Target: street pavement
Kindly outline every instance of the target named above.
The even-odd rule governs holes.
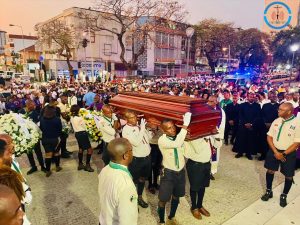
[[[92,165],[96,170],[92,174],[84,171],[77,171],[77,142],[72,134],[68,139],[68,150],[74,152],[70,159],[62,159],[61,163],[63,170],[59,172],[55,172],[48,178],[40,171],[29,176],[25,175],[29,168],[26,155],[18,158],[24,174],[32,190],[33,199],[32,204],[26,207],[26,213],[33,225],[98,225],[99,206],[98,199],[98,181],[97,176],[103,167],[103,163],[96,151],[92,159]],[[265,170],[263,167],[263,163],[256,160],[250,161],[245,157],[238,159],[234,158],[234,154],[231,150],[231,146],[223,146],[221,152],[221,159],[218,174],[215,176],[216,180],[211,182],[210,186],[206,192],[204,202],[204,207],[210,211],[212,217],[205,217],[200,221],[193,218],[190,212],[189,185],[187,181],[186,188],[186,196],[180,199],[180,204],[177,211],[176,218],[181,225],[192,225],[196,224],[209,225],[217,225],[222,224],[233,217],[259,199],[265,189]],[[150,193],[146,189],[144,196],[150,207],[146,209],[140,208],[138,225],[154,225],[158,223],[156,211],[158,199],[157,196]],[[274,183],[274,187],[285,181],[279,173],[275,175]],[[169,212],[169,205],[167,205],[167,212]],[[52,169],[56,168],[53,164]],[[230,225],[230,221],[226,224]]]

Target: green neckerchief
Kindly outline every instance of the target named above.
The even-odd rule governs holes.
[[[277,140],[278,142],[282,131],[283,126],[285,123],[290,121],[294,119],[295,118],[294,114],[293,116],[286,120],[282,121],[282,123],[279,129],[279,131],[277,136]]]
[[[132,176],[129,170],[121,165],[113,162],[111,161],[110,160],[109,166],[114,169],[121,170],[125,172],[132,178]]]
[[[17,165],[16,165],[14,161],[12,161],[12,164],[14,168],[17,173],[21,174],[21,172]]]
[[[178,152],[177,148],[174,148],[174,154],[175,160],[175,164],[177,168],[178,170],[179,168],[179,163]],[[175,140],[175,137],[171,137],[167,136],[167,138],[173,141]]]
[[[103,118],[110,123],[111,127],[112,125],[112,118],[109,118],[103,115]]]

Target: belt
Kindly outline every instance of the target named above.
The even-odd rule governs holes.
[[[183,169],[179,171],[175,171],[167,168],[163,168],[163,170],[174,174],[178,174],[177,175],[181,173],[184,169],[183,167]]]
[[[150,156],[149,155],[145,157],[138,157],[134,156],[132,157],[140,160],[145,160],[149,158]]]
[[[198,162],[191,159],[189,159],[187,160],[194,164],[209,164],[210,162],[211,161],[205,162]]]

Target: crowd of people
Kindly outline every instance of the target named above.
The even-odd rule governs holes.
[[[299,92],[283,85],[250,84],[244,87],[222,82],[222,78],[194,76],[186,78],[120,80],[94,83],[76,83],[70,84],[65,81],[58,83],[53,82],[38,84],[0,86],[0,114],[12,112],[24,114],[40,127],[43,136],[32,152],[26,153],[31,167],[26,175],[30,175],[38,170],[33,154],[36,154],[41,169],[48,177],[52,175],[51,164],[55,163],[56,173],[64,169],[60,158],[69,158],[72,153],[67,150],[68,133],[63,132],[63,124],[71,124],[78,146],[78,169],[93,173],[91,162],[93,153],[85,122],[79,114],[81,108],[102,112],[98,126],[102,134],[102,139],[97,148],[105,165],[99,175],[100,216],[99,221],[101,225],[118,224],[137,224],[138,207],[147,208],[149,204],[142,198],[146,182],[150,193],[155,194],[158,190],[158,216],[160,224],[178,224],[175,217],[180,197],[184,197],[186,184],[185,169],[190,183],[191,213],[198,220],[211,215],[203,205],[205,190],[215,178],[220,160],[220,151],[223,144],[232,146],[236,159],[245,156],[251,161],[256,154],[259,160],[265,160],[266,176],[266,193],[261,197],[264,202],[273,197],[272,186],[275,171],[281,166],[281,171],[285,177],[285,185],[280,200],[280,206],[285,207],[287,203],[287,195],[292,185],[292,181],[296,167],[297,151],[300,141]],[[176,127],[173,121],[166,118],[159,127],[146,120],[135,111],[127,110],[122,120],[108,103],[112,97],[124,91],[146,92],[203,99],[212,108],[220,111],[221,118],[216,129],[216,134],[190,141],[185,141],[188,127],[191,121],[191,113],[186,113],[183,117],[183,124],[179,133],[176,133]],[[7,195],[0,193],[0,200],[12,202],[6,207],[16,208],[14,216],[8,215],[0,203],[0,224],[12,224],[11,220],[20,222],[14,224],[30,224],[24,213],[25,206],[31,202],[30,189],[13,156],[14,150],[13,141],[8,135],[0,134],[0,190]],[[165,205],[171,201],[170,213],[165,220]],[[83,160],[85,149],[87,157]]]

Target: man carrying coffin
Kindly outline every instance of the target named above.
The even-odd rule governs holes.
[[[125,119],[127,123],[123,128],[122,137],[128,139],[133,148],[133,158],[132,162],[129,166],[129,170],[133,177],[133,180],[137,188],[138,196],[138,204],[143,208],[147,208],[148,204],[143,200],[142,195],[144,189],[146,178],[147,180],[149,176],[151,171],[151,163],[150,150],[151,152],[150,142],[149,142],[152,137],[152,132],[149,132],[146,128],[146,120],[142,118],[139,126],[138,122],[136,112],[128,110],[125,114]]]
[[[210,181],[211,167],[211,163],[210,161],[212,154],[213,141],[216,140],[211,136],[203,138],[199,138],[195,140],[189,141],[184,142],[185,152],[185,156],[188,160],[186,166],[188,176],[190,184],[190,186],[191,210],[192,215],[197,219],[202,219],[201,214],[209,218],[210,214],[203,206],[203,201],[206,187],[209,187]]]
[[[179,198],[185,196],[185,172],[184,167],[185,163],[184,154],[184,141],[186,137],[187,133],[187,127],[189,126],[191,119],[191,113],[187,112],[183,117],[183,125],[181,131],[176,135],[176,127],[173,121],[166,119],[161,123],[161,128],[164,134],[160,137],[158,141],[158,145],[162,154],[163,158],[163,163],[162,161],[163,168],[160,182],[158,210],[159,219],[161,224],[165,224],[165,206],[167,202],[171,200],[171,206],[170,213],[168,217],[167,224],[177,224],[175,217],[176,212],[179,202]]]

